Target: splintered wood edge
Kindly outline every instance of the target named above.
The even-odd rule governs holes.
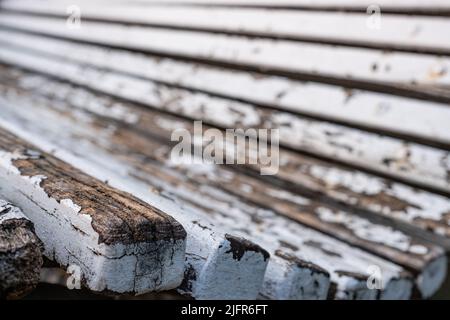
[[[74,264],[81,268],[82,282],[93,291],[104,291],[142,293],[154,290],[162,290],[175,288],[181,283],[183,274],[186,231],[182,226],[173,218],[127,193],[119,191],[106,185],[20,139],[0,128],[0,191],[9,199],[27,209],[28,217],[35,223],[37,234],[44,243],[45,255],[66,267]]]
[[[20,298],[34,289],[39,281],[41,268],[43,261],[41,251],[42,244],[35,234],[33,224],[23,214],[20,209],[1,199],[0,200],[0,299],[13,299]]]

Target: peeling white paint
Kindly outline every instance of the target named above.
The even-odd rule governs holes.
[[[2,199],[0,199],[0,224],[8,220],[15,219],[26,219],[28,220],[21,210],[17,207],[6,201]],[[6,210],[9,209],[7,213],[1,212]],[[1,192],[0,195],[1,197]]]

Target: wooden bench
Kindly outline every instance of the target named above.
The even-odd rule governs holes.
[[[0,93],[2,140],[1,148],[11,149],[11,139],[23,147],[30,143],[41,152],[53,153],[50,169],[32,174],[49,176],[58,161],[65,161],[61,175],[73,170],[103,182],[101,188],[116,188],[133,195],[133,203],[145,204],[176,219],[186,230],[184,280],[178,291],[198,299],[224,298],[309,299],[405,299],[418,296],[429,298],[440,288],[445,279],[450,241],[450,121],[449,96],[450,44],[445,38],[450,23],[439,3],[425,8],[410,0],[410,7],[382,4],[381,31],[366,28],[363,5],[349,0],[338,5],[332,1],[275,4],[264,0],[206,4],[201,1],[144,1],[124,6],[120,0],[104,9],[102,2],[77,1],[82,13],[80,29],[66,28],[68,1],[48,1],[43,5],[28,1],[4,1],[0,6]],[[261,164],[225,165],[173,163],[171,133],[179,127],[193,133],[195,120],[203,120],[203,129],[280,129],[279,171],[276,175],[260,175]],[[55,222],[36,223],[31,203],[20,199],[15,181],[10,177],[3,182],[0,194],[20,206],[36,225],[38,236],[44,241],[47,257],[55,244],[43,236],[43,230],[53,230]],[[177,287],[183,276],[179,261],[182,245],[172,273],[176,279],[158,287],[144,282],[139,290],[111,289],[118,292],[133,291],[138,293]],[[382,289],[372,289],[373,269],[380,270]],[[76,185],[67,182],[66,190],[78,195],[70,200],[81,207]],[[89,206],[95,214],[100,199],[93,199]],[[78,242],[80,254],[89,247],[85,240]],[[162,266],[148,264],[148,270],[160,271]],[[236,148],[245,152],[248,145],[237,143]],[[103,289],[86,281],[93,291]],[[82,272],[94,272],[88,264]],[[55,260],[66,267],[66,259]],[[107,269],[101,276],[112,277]]]

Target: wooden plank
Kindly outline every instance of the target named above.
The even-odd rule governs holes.
[[[244,37],[235,37],[220,35],[201,34],[193,32],[176,31],[85,22],[82,28],[75,30],[62,27],[63,19],[57,21],[53,19],[22,16],[4,13],[1,17],[1,25],[34,33],[43,33],[68,37],[74,40],[100,44],[135,51],[205,63],[271,74],[335,84],[378,91],[399,92],[401,86],[414,84],[425,85],[449,85],[450,74],[445,71],[449,69],[449,58],[397,52],[390,53],[379,50],[339,47],[323,45],[298,43],[287,41],[277,41],[262,39],[248,39]],[[332,63],[338,59],[340,64]],[[144,40],[153,39],[149,43]],[[293,55],[296,59],[292,60]]]
[[[89,46],[36,36],[0,31],[0,38],[6,45],[11,44],[25,52],[47,55],[51,59],[93,65],[108,71],[116,71],[158,82],[243,102],[255,105],[262,109],[286,111],[308,118],[331,122],[371,132],[378,132],[386,135],[424,143],[430,145],[445,145],[450,139],[450,134],[446,128],[446,124],[450,119],[450,111],[446,105],[367,92],[311,83],[304,83],[272,76],[261,77],[248,73],[204,66],[166,59],[159,59],[149,56],[144,56],[118,50],[111,51],[94,46]],[[411,115],[405,118],[404,113]]]
[[[196,176],[195,180],[199,180],[200,185],[198,185],[192,186],[190,191],[184,191],[184,194],[191,194],[200,192],[201,194],[197,203],[197,206],[204,206],[207,205],[208,207],[210,203],[213,207],[215,206],[211,204],[217,203],[223,202],[224,200],[217,199],[217,197],[213,198],[209,201],[206,199],[213,197],[214,193],[210,194],[204,194],[200,186],[201,185],[205,185],[209,182],[206,179],[206,181],[200,176]],[[135,149],[122,149],[122,147],[116,150],[110,150],[111,154],[117,155],[122,154],[127,155],[139,153],[139,150],[160,150],[161,147],[158,148],[149,144],[145,141],[141,141],[140,143],[135,146]],[[117,135],[116,140],[120,136],[122,136],[124,140],[117,140],[112,145],[118,145],[122,146],[126,145],[126,141],[137,141],[133,143],[137,143],[138,138],[135,137],[133,140],[131,137],[132,133],[124,133]],[[146,159],[144,167],[139,167],[139,177],[143,178],[146,167],[148,171],[150,167],[149,160],[151,155],[147,153],[145,157],[137,157],[139,158]],[[153,170],[148,172],[150,177],[153,179],[159,175],[161,175],[160,170]],[[179,181],[175,182],[174,179],[176,178],[172,176],[171,178],[163,178],[162,181],[174,181],[174,186],[179,186],[183,183]],[[230,183],[230,181],[217,181],[217,184],[221,185],[223,184]],[[210,189],[217,188],[217,185],[214,184],[209,187]],[[231,210],[227,209],[224,209],[222,215],[227,214],[225,213]],[[178,191],[178,196],[183,197],[182,191]],[[242,204],[239,207],[242,211],[245,206]],[[211,172],[211,175],[215,176],[220,176],[220,174],[215,174]],[[191,202],[194,201],[191,195],[189,198]],[[175,168],[171,167],[169,172],[172,172]],[[89,130],[84,129],[82,132],[88,132]],[[147,128],[151,124],[146,123]],[[162,152],[160,151],[154,153],[160,154]],[[384,228],[379,227],[378,231]],[[184,176],[185,172],[180,175]],[[92,97],[88,100],[92,101]],[[246,182],[250,181],[247,178]],[[388,232],[389,233],[388,229],[384,229]],[[326,220],[322,222],[327,223]],[[207,170],[210,171],[211,167]],[[227,192],[230,193],[229,189]],[[58,123],[61,121],[57,121]],[[209,208],[212,210],[213,208]],[[270,225],[269,223],[268,229]],[[72,125],[69,126],[72,127]],[[132,146],[129,147],[132,148]],[[130,157],[133,158],[133,156]],[[236,185],[233,186],[236,187]],[[399,254],[399,252],[396,253]]]
[[[42,258],[41,249],[42,244],[35,234],[32,222],[25,217],[21,210],[5,200],[0,199],[0,299],[15,299],[23,297],[35,288],[39,281],[41,267],[43,262]]]
[[[382,28],[374,30],[367,27],[368,15],[339,12],[307,12],[287,10],[270,11],[263,9],[256,9],[246,10],[233,8],[213,7],[206,8],[192,7],[185,7],[141,6],[134,3],[113,3],[106,7],[100,3],[80,0],[76,1],[47,1],[43,3],[37,3],[33,1],[6,1],[0,6],[3,10],[17,14],[34,14],[58,18],[67,17],[66,8],[72,5],[76,5],[82,9],[82,21],[89,21],[182,30],[240,35],[252,37],[257,37],[364,47],[450,55],[450,46],[446,42],[445,34],[450,30],[450,22],[443,18],[428,18],[413,16],[386,15],[381,18]]]
[[[414,183],[438,188],[446,191],[450,190],[450,182],[447,177],[450,170],[450,163],[445,163],[450,153],[404,141],[381,136],[323,122],[303,119],[294,115],[271,110],[261,110],[254,106],[242,103],[209,96],[202,93],[193,93],[186,90],[172,88],[132,77],[119,75],[64,62],[58,62],[45,57],[39,57],[16,51],[8,53],[5,47],[0,53],[3,60],[66,79],[111,94],[120,96],[174,114],[179,114],[192,119],[203,120],[221,128],[280,128],[280,144],[296,150],[334,159],[365,169],[388,174],[394,178],[405,179]]]
[[[73,264],[78,265],[82,272],[82,280],[86,286],[95,291],[131,292],[140,293],[149,291],[170,289],[179,285],[182,279],[185,241],[186,234],[182,226],[169,216],[127,194],[107,186],[49,155],[2,129],[0,133],[1,149],[0,185],[2,193],[7,199],[27,209],[27,215],[34,223],[38,237],[43,241],[45,248],[45,255],[66,267]]]
[[[250,0],[246,1],[236,0],[227,1],[217,0],[213,1],[203,0],[170,0],[166,1],[156,0],[136,0],[135,2],[142,5],[155,6],[205,6],[209,8],[214,7],[260,8],[273,9],[306,10],[315,11],[337,11],[360,12],[366,12],[367,8],[375,3],[366,0],[362,1],[350,0],[341,1],[335,0],[321,0],[317,1],[307,0],[284,0],[280,1],[266,0]],[[450,6],[442,0],[435,0],[426,3],[416,0],[403,0],[394,2],[387,0],[380,0],[376,4],[382,7],[383,12],[391,14],[436,15],[450,15]],[[120,3],[124,0],[116,0]]]

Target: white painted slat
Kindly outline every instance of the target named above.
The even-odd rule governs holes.
[[[313,77],[319,75],[324,78],[335,78],[373,83],[375,81],[402,84],[432,84],[445,85],[450,83],[450,58],[397,52],[396,53],[358,48],[351,48],[261,39],[252,39],[219,35],[202,34],[184,31],[170,31],[158,29],[122,26],[89,22],[85,21],[80,29],[65,28],[66,21],[1,13],[0,18],[0,24],[35,31],[46,32],[62,36],[69,36],[75,39],[86,39],[92,41],[130,47],[135,49],[154,50],[170,54],[182,54],[192,58],[210,59],[218,62],[239,64],[260,69],[276,69],[280,72],[297,72]]]
[[[241,103],[211,97],[198,93],[191,93],[183,90],[169,89],[144,80],[87,69],[74,64],[55,61],[42,57],[26,54],[13,50],[8,53],[8,48],[3,48],[0,52],[0,57],[10,63],[20,65],[74,81],[108,93],[117,95],[164,110],[196,119],[204,120],[224,128],[234,128],[243,126],[249,128],[267,127],[280,129],[280,142],[296,149],[309,151],[382,172],[386,172],[396,177],[400,177],[414,182],[438,187],[444,190],[450,190],[450,183],[447,179],[450,166],[446,161],[449,157],[448,152],[403,141],[317,121],[306,121],[288,114],[278,112],[268,115],[261,114],[257,108]]]
[[[158,59],[118,50],[114,51],[51,39],[0,30],[0,40],[13,44],[35,49],[39,52],[51,54],[55,57],[66,57],[76,61],[149,78],[169,83],[246,100],[256,103],[273,105],[282,110],[297,112],[377,129],[389,130],[398,133],[421,137],[444,143],[450,143],[450,131],[446,129],[450,119],[450,110],[447,105],[356,90],[347,90],[339,87],[294,81],[272,76],[257,77],[247,73],[203,66],[166,59]]]
[[[282,0],[278,1],[270,0],[212,0],[214,1],[206,0],[135,0],[138,2],[145,4],[161,4],[165,3],[170,4],[197,4],[217,5],[222,4],[239,6],[240,5],[252,5],[280,7],[284,6],[295,7],[307,6],[319,9],[325,7],[336,7],[359,8],[367,7],[375,3],[370,0]],[[426,3],[420,0],[398,0],[394,1],[388,0],[377,0],[375,4],[388,8],[428,8],[432,7],[439,8],[449,8],[450,6],[446,1],[440,0],[429,0]],[[116,0],[122,2],[125,0]]]
[[[179,27],[211,28],[231,32],[245,32],[260,33],[266,35],[321,39],[325,40],[366,43],[376,45],[397,45],[417,46],[421,48],[443,48],[450,49],[450,42],[446,39],[450,31],[450,21],[445,18],[431,18],[412,16],[387,15],[382,17],[380,29],[368,28],[368,15],[361,13],[329,12],[307,12],[288,10],[279,10],[273,11],[262,9],[210,8],[189,7],[137,6],[132,3],[109,5],[82,0],[77,1],[48,1],[44,3],[33,1],[5,1],[0,7],[7,9],[20,10],[24,12],[52,14],[67,16],[66,8],[72,5],[77,5],[81,9],[82,19],[94,17],[108,19],[119,22],[160,24]]]
[[[250,234],[273,250],[277,247],[274,239],[282,239],[301,248],[299,253],[291,252],[290,253],[316,263],[327,270],[331,270],[331,278],[337,286],[336,298],[375,298],[376,292],[367,289],[366,278],[369,274],[368,268],[372,265],[381,267],[383,280],[386,286],[386,291],[382,294],[381,298],[392,298],[391,294],[398,298],[404,298],[408,296],[408,281],[401,275],[402,271],[392,264],[330,238],[282,218],[278,217],[266,210],[261,212],[262,224],[256,226],[252,223],[251,216],[243,214],[241,210],[232,210],[222,207],[221,211],[222,215],[217,215],[217,221],[224,228],[230,228],[236,233]],[[78,143],[82,137],[73,138],[70,131],[83,124],[81,118],[70,124],[64,122],[68,120],[61,119],[42,122],[43,126],[31,125],[29,129],[43,137],[50,139],[54,143],[64,141],[64,145],[69,146],[75,152],[87,155],[91,153],[82,151],[87,145]],[[27,103],[22,104],[15,98],[13,104],[22,106],[28,110],[23,113],[24,117],[16,123],[24,129],[28,127],[26,119],[31,115],[36,104],[29,109],[31,105]],[[88,136],[92,134],[91,139],[105,135],[93,132],[85,127],[76,131]],[[150,182],[156,178],[152,174],[146,178],[145,172],[139,171],[138,176]],[[213,201],[205,201],[204,196],[202,203],[214,210],[218,210]],[[71,129],[64,131],[64,136],[56,137],[55,133],[61,131],[60,125]],[[40,113],[44,120],[46,116],[44,107],[34,111]],[[110,161],[115,158],[114,153],[109,153]],[[241,225],[245,225],[248,230],[241,231]],[[188,192],[188,198],[194,197],[194,193]],[[174,189],[162,189],[170,192],[174,192]],[[5,104],[4,107],[14,111]],[[178,191],[178,196],[180,197],[182,191]],[[108,146],[104,144],[103,151]],[[128,181],[133,180],[129,176]],[[351,273],[341,272],[345,270]],[[72,139],[72,144],[68,141]]]
[[[101,291],[107,290],[119,293],[141,293],[172,289],[178,286],[183,278],[185,239],[186,234],[181,225],[168,216],[138,202],[133,202],[133,197],[108,187],[61,162],[48,156],[4,130],[0,130],[0,188],[3,197],[26,209],[28,218],[33,222],[37,235],[44,245],[44,255],[69,269],[74,265],[78,268],[80,279],[90,290]],[[165,234],[147,234],[141,232],[150,226]],[[70,180],[72,189],[66,189]],[[68,169],[67,173],[60,172]]]

